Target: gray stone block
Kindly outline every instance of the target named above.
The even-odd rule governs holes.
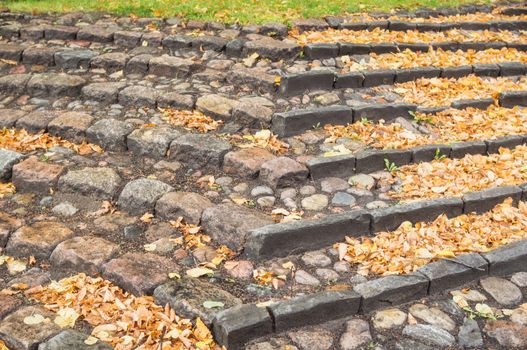
[[[286,137],[296,135],[313,128],[313,126],[323,126],[326,124],[339,124],[343,125],[353,122],[353,113],[351,107],[336,105],[335,106],[325,107],[303,110],[296,110],[274,114],[272,121],[272,131],[281,137]]]
[[[309,44],[303,47],[304,51],[306,57],[310,59],[323,59],[328,58],[337,57],[339,53],[339,48],[338,44],[334,43],[316,43],[314,44]]]
[[[216,340],[219,344],[224,346],[230,350],[241,350],[246,342],[252,339],[273,333],[273,326],[271,318],[266,308],[260,308],[253,304],[246,304],[233,307],[218,314],[213,322],[213,333]]]
[[[511,135],[509,136],[503,136],[493,140],[486,140],[485,142],[487,145],[487,153],[490,154],[498,153],[499,148],[502,147],[512,149],[516,147],[525,143],[525,135]]]
[[[430,161],[435,159],[439,157],[448,157],[451,152],[451,147],[447,145],[435,144],[430,145],[425,145],[412,148],[413,154],[412,158],[412,162],[417,163]]]
[[[407,118],[410,116],[410,112],[416,111],[417,106],[412,104],[398,103],[385,103],[383,104],[377,104],[354,107],[353,110],[354,121],[361,121],[364,117],[370,121],[374,121],[376,122],[382,119],[387,122],[392,121],[399,117]]]
[[[363,72],[364,78],[363,87],[373,87],[381,85],[390,85],[394,84],[396,72],[396,70],[392,70],[388,69],[389,70],[379,70],[365,71]]]
[[[336,76],[335,87],[336,89],[345,88],[358,88],[362,87],[364,79],[364,77],[362,73],[358,72],[350,72],[352,73],[338,74]]]
[[[290,74],[283,76],[280,83],[280,93],[287,96],[298,95],[310,90],[331,90],[333,87],[335,76],[333,72],[324,70],[312,70],[312,71]]]
[[[449,146],[451,147],[450,158],[462,158],[468,154],[486,154],[487,150],[487,144],[483,141],[469,141],[465,142],[461,142],[453,143]]]
[[[299,297],[288,300],[275,303],[268,306],[268,310],[271,314],[273,318],[276,332],[282,332],[295,327],[304,327],[310,325],[316,325],[358,313],[362,296],[353,291],[344,291],[342,292],[323,292]]]
[[[398,47],[400,51],[409,50],[415,52],[428,52],[430,48],[428,44],[424,43],[398,43]]]
[[[492,209],[493,207],[502,202],[507,198],[511,197],[516,205],[522,196],[522,189],[518,186],[504,186],[502,187],[496,187],[484,190],[466,193],[463,197],[464,205],[463,212],[468,214],[474,212],[478,213],[483,213]]]
[[[421,274],[414,273],[402,276],[389,276],[376,279],[355,286],[353,290],[363,296],[361,310],[365,314],[380,308],[383,308],[405,303],[405,302],[414,301],[426,296],[429,284],[429,280]]]
[[[500,76],[512,76],[523,75],[525,74],[527,70],[527,66],[525,64],[518,62],[504,62],[500,63],[497,64],[500,68]]]
[[[441,68],[437,67],[416,67],[418,68],[403,69],[397,70],[395,79],[395,83],[401,83],[415,80],[421,78],[432,78],[439,77],[441,73]]]
[[[489,263],[489,275],[508,275],[516,272],[525,271],[527,264],[527,240],[521,240],[497,248],[489,252],[481,254]]]
[[[469,107],[485,110],[486,109],[491,105],[495,103],[493,98],[484,98],[484,99],[462,100],[460,100],[452,102],[451,106],[452,108],[461,109],[465,109]]]
[[[338,155],[340,156],[328,157],[319,157],[310,159],[305,163],[310,172],[310,177],[314,180],[321,179],[327,177],[345,177],[353,175],[355,172],[355,157],[352,155]]]
[[[448,78],[458,78],[470,75],[473,71],[473,67],[470,65],[465,65],[467,66],[463,66],[445,67],[441,68],[441,77]]]
[[[500,72],[500,67],[496,64],[474,64],[473,67],[473,73],[478,76],[486,76],[495,77],[499,76]]]
[[[527,91],[507,91],[499,94],[499,102],[502,107],[511,108],[515,106],[527,106]]]
[[[397,205],[391,207],[376,209],[371,211],[372,219],[371,227],[373,232],[390,231],[395,229],[400,226],[402,222],[407,221],[414,223],[423,221],[427,222],[435,220],[439,215],[444,214],[451,218],[463,214],[463,201],[458,198],[441,198],[439,199],[426,200]]]
[[[340,56],[347,55],[366,55],[370,53],[371,51],[371,46],[368,44],[364,44],[344,43],[340,43],[339,46],[339,54]]]
[[[479,278],[488,274],[488,263],[480,254],[471,253],[460,255],[452,259],[442,259],[428,264],[420,268],[418,271],[427,277],[430,281],[429,294],[434,294],[462,286]]]
[[[370,216],[365,210],[353,210],[348,212],[340,214],[330,215],[318,220],[308,220],[283,223],[265,226],[253,230],[248,233],[245,246],[245,254],[252,259],[262,259],[271,257],[284,256],[294,253],[296,254],[305,251],[317,249],[330,245],[345,238],[345,236],[355,236],[368,235],[370,232]]]
[[[356,166],[355,173],[371,173],[377,171],[386,169],[386,160],[391,164],[393,163],[397,166],[405,165],[410,163],[412,159],[412,150],[408,149],[404,150],[369,150],[356,155]]]
[[[371,52],[377,54],[379,54],[394,53],[398,51],[398,48],[396,43],[373,43],[375,44],[371,44]]]

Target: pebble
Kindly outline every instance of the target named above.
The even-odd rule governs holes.
[[[367,278],[365,276],[359,275],[355,275],[351,277],[350,276],[349,282],[350,280],[350,284],[354,285],[362,283],[367,282]]]
[[[331,348],[333,344],[333,340],[332,333],[325,329],[307,330],[300,329],[300,330],[288,332],[287,334],[292,341],[302,349],[319,350],[327,350]],[[287,345],[285,349],[289,348]]]
[[[127,239],[131,240],[138,239],[142,234],[142,230],[140,226],[136,225],[129,225],[124,227],[124,237]]]
[[[325,281],[331,282],[335,281],[339,279],[339,277],[338,273],[331,269],[323,268],[319,268],[315,270],[316,275]]]
[[[293,188],[288,188],[283,190],[282,190],[280,194],[280,198],[283,202],[286,199],[291,199],[295,198],[297,194],[297,190]]]
[[[257,202],[259,206],[265,208],[272,207],[274,204],[276,199],[272,196],[265,196],[257,199]]]
[[[385,208],[389,206],[386,202],[378,200],[377,201],[373,201],[369,203],[366,204],[366,208],[372,210],[374,209]]]
[[[390,308],[388,309],[382,310],[375,313],[372,320],[374,328],[379,329],[389,329],[401,326],[405,323],[407,318],[407,314],[399,309],[395,308]]]
[[[285,198],[283,201],[284,205],[289,209],[293,210],[297,209],[297,205],[294,199],[290,198]]]
[[[232,184],[233,180],[231,177],[220,177],[216,179],[215,178],[215,183],[221,186],[228,186]]]
[[[52,209],[53,213],[66,217],[72,216],[76,214],[78,211],[78,209],[68,202],[64,202],[57,205]]]
[[[489,277],[481,280],[480,283],[483,289],[495,299],[500,305],[509,306],[513,306],[519,303],[522,299],[522,294],[520,289],[516,285],[509,281],[505,279],[497,277]]]
[[[341,207],[348,206],[353,206],[356,202],[356,200],[352,195],[345,192],[337,192],[332,199],[332,205],[337,206],[343,206]]]
[[[312,195],[316,193],[316,189],[315,187],[310,185],[307,185],[300,188],[300,194],[304,196]]]
[[[318,211],[323,209],[327,207],[328,203],[328,198],[326,195],[320,194],[315,194],[310,196],[303,199],[302,198],[301,204],[303,208],[307,210]]]
[[[266,186],[256,186],[258,187],[254,187],[251,191],[251,196],[256,197],[262,196],[266,195],[271,196],[275,193],[274,192],[270,187]]]
[[[462,296],[465,300],[475,302],[482,302],[487,300],[487,297],[480,292],[472,289],[465,293],[459,290],[455,291],[451,291],[452,296],[456,296],[457,295]]]
[[[358,349],[363,345],[372,341],[372,337],[370,331],[369,323],[367,321],[360,319],[352,319],[346,323],[346,329],[340,339],[340,345],[343,350],[347,350]]]
[[[482,347],[483,343],[482,335],[477,322],[473,319],[465,318],[462,327],[461,325],[458,334],[459,344],[464,347]]]
[[[338,261],[333,265],[333,269],[338,272],[342,273],[349,272],[350,270],[350,268],[349,263],[348,263],[344,261]]]
[[[303,285],[317,286],[320,285],[320,281],[315,277],[310,274],[304,270],[298,270],[295,274],[295,282]]]
[[[330,177],[328,178],[324,178],[321,182],[321,189],[323,192],[332,193],[339,191],[344,191],[349,188],[349,184],[344,180],[340,178],[334,177]]]
[[[409,337],[419,341],[440,347],[445,347],[453,345],[455,342],[455,338],[449,333],[443,329],[432,325],[414,324],[416,325],[408,325],[404,327],[402,334]]]
[[[243,193],[247,192],[248,188],[248,185],[245,183],[241,183],[233,187],[233,191],[237,192],[238,193]]]
[[[373,188],[375,185],[375,180],[372,176],[365,174],[356,174],[358,175],[351,176],[348,181],[349,184],[358,188],[363,189],[369,190]]]
[[[527,287],[527,272],[517,272],[512,275],[511,280],[514,284],[521,288]]]
[[[319,251],[311,251],[313,252],[308,252],[304,254],[301,258],[302,262],[308,266],[321,267],[326,267],[330,265],[331,265],[332,261],[331,260],[328,256],[323,253]]]
[[[435,326],[439,327],[448,331],[453,331],[456,326],[455,322],[444,312],[437,308],[433,307],[429,307],[423,304],[414,304],[409,308],[409,312],[415,317],[425,322]]]

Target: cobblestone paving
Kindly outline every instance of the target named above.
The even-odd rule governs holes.
[[[79,273],[103,277],[135,295],[153,295],[159,305],[169,304],[179,316],[195,320],[198,316],[209,328],[223,310],[249,303],[266,307],[270,303],[326,291],[345,291],[379,276],[361,276],[333,245],[348,235],[360,236],[363,232],[337,232],[323,226],[290,240],[265,259],[250,254],[256,230],[282,222],[288,228],[341,216],[400,206],[391,194],[403,191],[396,169],[407,164],[497,152],[500,146],[513,148],[525,142],[527,94],[520,90],[525,76],[523,31],[512,28],[513,42],[471,48],[466,62],[442,69],[440,64],[419,64],[419,74],[368,67],[368,63],[394,51],[340,54],[327,45],[332,57],[316,58],[310,48],[300,46],[284,25],[240,26],[171,19],[117,18],[106,14],[26,15],[0,12],[0,126],[4,128],[0,141],[0,290],[0,338],[12,349],[108,348],[100,342],[92,346],[83,342],[93,329],[84,321],[71,330],[60,329],[54,323],[25,331],[23,319],[35,313],[48,317],[50,312],[16,292]],[[250,341],[246,349],[409,349],[464,348],[506,349],[527,347],[527,309],[522,300],[527,287],[527,271],[503,277],[489,277],[448,292],[358,316],[295,329]],[[465,123],[455,112],[471,105],[492,119],[493,104],[515,109],[515,129],[494,123],[499,134],[462,144],[440,145],[433,125],[417,111],[435,113],[448,108],[456,124]],[[431,140],[424,148],[374,149],[368,139],[330,133],[327,125],[379,122],[397,123],[399,138]],[[440,78],[450,78],[443,89],[456,89],[446,105],[424,102],[409,104],[400,84],[420,78],[416,89],[441,89]],[[331,19],[298,22],[299,30],[326,30]],[[504,59],[497,49],[480,62],[476,53],[498,47],[517,51]],[[361,87],[339,85],[351,68]],[[469,82],[477,80],[487,95],[471,95]],[[495,174],[487,174],[489,187],[498,186]],[[525,189],[518,187],[515,204]],[[294,83],[297,76],[310,83]],[[523,6],[511,8],[522,14]],[[463,55],[455,50],[448,55]]]

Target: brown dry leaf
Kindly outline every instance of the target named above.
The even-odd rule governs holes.
[[[443,214],[431,223],[420,222],[414,225],[402,225],[396,230],[388,232],[379,232],[373,237],[352,238],[347,237],[345,243],[336,243],[335,248],[339,249],[344,245],[348,248],[342,260],[358,265],[358,271],[365,275],[370,274],[386,275],[411,273],[427,263],[441,258],[445,251],[449,251],[454,255],[473,252],[482,253],[511,242],[527,238],[527,204],[521,201],[518,207],[513,206],[510,198],[488,212],[481,215],[472,214],[464,215],[449,219]]]
[[[140,221],[144,223],[151,223],[154,216],[153,214],[147,212],[141,216]]]
[[[423,32],[418,30],[396,31],[392,31],[379,28],[375,28],[370,30],[330,29],[322,31],[305,31],[301,33],[294,29],[290,31],[289,36],[302,46],[311,43],[326,43],[345,42],[362,44],[381,43],[425,43],[448,42],[490,42],[494,41],[503,42],[525,42],[527,39],[527,34],[503,30],[499,31],[483,30],[475,31],[456,29],[438,32]]]
[[[470,75],[459,78],[423,78],[408,82],[396,84],[392,87],[386,88],[377,88],[378,91],[392,91],[402,96],[404,101],[410,103],[414,103],[429,107],[450,105],[453,101],[487,98],[492,98],[497,99],[498,95],[504,91],[527,90],[527,79],[524,75],[518,79],[512,79],[508,77],[501,77],[493,78]]]
[[[19,152],[29,152],[40,149],[46,150],[52,147],[59,146],[71,149],[82,155],[89,154],[94,152],[101,153],[103,152],[102,148],[96,145],[84,142],[80,144],[75,144],[56,136],[52,136],[47,133],[40,133],[32,134],[23,129],[19,130],[14,128],[3,128],[0,132],[0,147],[3,148]]]
[[[108,343],[118,350],[132,349],[157,350],[161,347],[160,339],[162,334],[177,334],[177,337],[164,337],[162,349],[175,350],[194,348],[206,350],[216,349],[211,333],[200,320],[196,320],[196,326],[192,324],[190,320],[179,317],[168,305],[164,307],[155,304],[153,298],[149,296],[143,296],[137,297],[126,292],[105,279],[88,277],[84,274],[79,274],[57,282],[53,282],[47,286],[36,288],[26,292],[27,296],[43,304],[48,309],[55,312],[65,308],[72,308],[82,319],[93,327],[91,336]]]
[[[359,61],[347,60],[346,67],[342,72],[353,71],[359,71],[375,69],[400,69],[420,67],[448,67],[468,65],[481,63],[482,64],[505,62],[516,62],[527,63],[527,52],[522,51],[512,48],[490,49],[478,51],[473,50],[461,51],[446,51],[442,49],[435,49],[430,48],[428,52],[416,52],[408,49],[395,53],[377,54],[373,53],[369,55],[369,60],[361,60]]]
[[[455,142],[478,140],[491,140],[503,136],[523,134],[527,133],[527,112],[525,108],[516,107],[512,108],[507,108],[491,105],[488,109],[483,110],[470,107],[462,110],[456,109],[449,109],[432,114],[415,113],[415,118],[429,130],[428,134],[404,128],[400,123],[385,124],[382,120],[376,123],[362,121],[347,125],[325,125],[324,129],[330,135],[324,142],[333,143],[338,139],[344,137],[358,140],[371,147],[381,149],[403,149],[422,145],[439,144],[449,144]],[[443,193],[438,186],[437,193]]]
[[[516,15],[506,15],[501,13],[506,7],[496,7],[490,12],[478,12],[463,14],[448,15],[446,16],[442,15],[435,17],[415,17],[392,15],[385,19],[393,21],[400,21],[416,23],[424,23],[461,22],[484,22],[501,20],[506,21],[527,20],[527,15],[522,14]],[[366,22],[379,21],[379,17],[370,15],[369,13],[353,13],[346,17],[343,23]]]
[[[266,149],[277,155],[282,155],[286,153],[289,148],[288,144],[278,139],[278,137],[269,130],[265,129],[257,132],[253,135],[245,135],[241,136],[237,135],[230,135],[230,142],[234,145],[240,148],[249,148],[256,147]]]
[[[7,195],[14,194],[16,191],[14,184],[10,183],[0,183],[0,199],[5,197]]]
[[[387,193],[391,197],[398,200],[409,201],[419,200],[427,198],[438,198],[448,196],[460,196],[467,192],[480,190],[498,186],[519,185],[527,182],[527,146],[522,145],[512,149],[500,148],[499,153],[486,156],[482,155],[467,155],[463,158],[455,159],[448,158],[404,166],[396,170],[395,174],[401,181],[400,191]],[[441,187],[441,191],[436,190]]]
[[[164,115],[164,117],[170,124],[196,130],[201,133],[205,133],[216,130],[217,128],[223,124],[223,121],[219,120],[218,121],[206,116],[202,113],[196,110],[192,111],[179,110],[168,108],[165,109],[161,108],[159,109]]]

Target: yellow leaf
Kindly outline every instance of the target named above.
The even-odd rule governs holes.
[[[93,345],[97,343],[98,341],[97,337],[89,336],[84,340],[84,344],[89,345]]]
[[[214,273],[214,271],[208,268],[200,267],[195,267],[197,268],[190,269],[186,271],[186,274],[191,277],[196,278],[208,275],[213,275]]]
[[[39,313],[28,316],[26,316],[23,321],[25,325],[37,325],[44,322],[47,319]]]
[[[61,328],[73,328],[75,325],[76,320],[77,320],[80,315],[73,309],[68,307],[59,310],[55,319],[54,322],[57,325]]]

